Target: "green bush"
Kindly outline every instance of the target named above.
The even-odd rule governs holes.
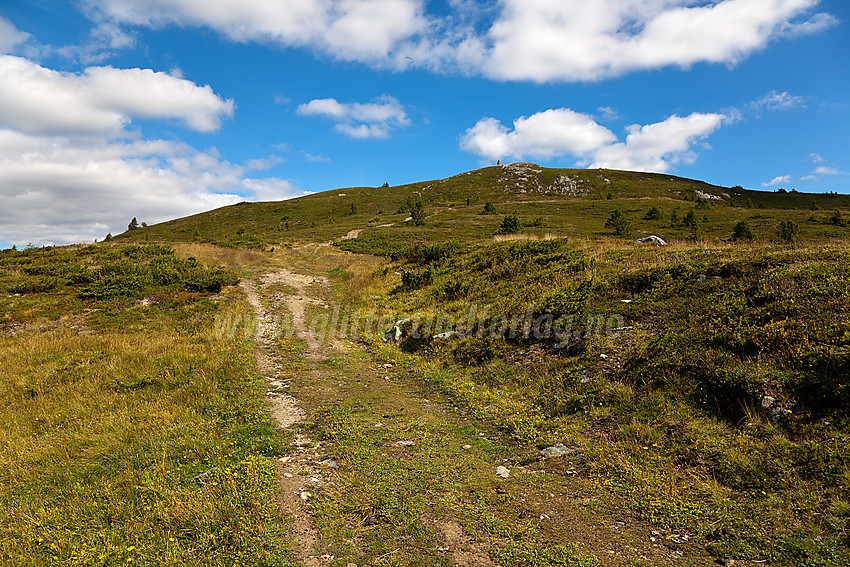
[[[78,297],[85,300],[101,300],[113,298],[136,299],[158,288],[182,289],[193,292],[220,292],[223,286],[237,284],[239,280],[237,276],[231,272],[219,269],[207,270],[195,258],[181,259],[175,257],[172,249],[166,246],[154,246],[144,247],[134,246],[125,248],[119,251],[120,256],[129,258],[101,266],[95,270],[83,270],[75,274],[71,281],[87,284],[78,291]],[[155,256],[147,262],[144,258]]]
[[[17,294],[40,293],[52,291],[59,287],[59,282],[56,277],[46,276],[39,276],[25,279],[25,280],[12,285],[8,288],[10,293]]]
[[[431,284],[432,280],[432,272],[430,268],[423,269],[425,270],[409,271],[402,271],[402,288],[406,290],[413,290],[421,288]]]
[[[522,232],[523,226],[517,215],[506,215],[504,218],[500,227],[496,234],[517,234]]]
[[[438,262],[454,255],[462,248],[460,244],[453,240],[444,243],[426,244],[417,243],[391,254],[391,259],[395,261],[402,260],[407,262],[421,264]]]

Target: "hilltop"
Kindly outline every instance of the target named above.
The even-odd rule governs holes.
[[[816,194],[752,191],[740,187],[726,188],[670,175],[598,169],[551,169],[524,162],[483,168],[443,179],[390,187],[352,187],[326,191],[285,201],[242,203],[120,234],[121,241],[146,241],[201,242],[261,248],[282,243],[339,240],[352,231],[358,231],[360,251],[380,251],[389,240],[397,244],[418,241],[439,242],[451,238],[476,239],[493,237],[505,214],[515,214],[525,226],[525,234],[568,236],[572,238],[599,238],[611,233],[603,226],[611,213],[619,208],[632,222],[635,237],[656,234],[668,240],[691,238],[691,231],[675,222],[694,209],[698,214],[701,238],[728,239],[737,221],[747,219],[758,238],[773,239],[778,220],[792,220],[799,225],[802,239],[843,238],[844,232],[828,223],[833,211],[850,207],[850,195]],[[408,204],[421,200],[427,222],[419,227],[404,222],[409,216]],[[643,220],[652,206],[661,212],[655,220]],[[492,204],[496,214],[481,215],[487,202]]]

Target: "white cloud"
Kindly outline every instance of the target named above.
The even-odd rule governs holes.
[[[789,110],[798,107],[805,107],[805,98],[801,96],[793,95],[787,92],[778,92],[774,90],[749,105],[758,112],[763,110],[772,111]]]
[[[826,166],[819,166],[814,169],[811,174],[808,175],[801,178],[803,180],[813,180],[818,179],[823,176],[845,175],[848,173],[838,169],[834,167]]]
[[[93,140],[87,142],[59,136],[34,136],[0,129],[0,197],[4,203],[0,213],[0,239],[7,242],[44,244],[51,243],[61,244],[102,238],[107,230],[121,233],[132,216],[151,223],[232,203],[242,199],[232,194],[216,194],[215,190],[226,190],[240,187],[240,171],[209,153],[199,152],[183,144],[158,140],[115,141]]]
[[[201,87],[185,79],[147,69],[118,69],[111,67],[90,67],[83,73],[64,73],[48,69],[21,57],[0,55],[0,203],[0,241],[11,243],[58,244],[86,241],[123,231],[131,217],[152,223],[233,203],[251,196],[262,199],[291,195],[294,188],[281,179],[245,179],[247,171],[267,169],[284,161],[274,154],[264,159],[248,160],[245,165],[234,165],[221,158],[215,149],[200,151],[180,141],[145,140],[140,132],[127,129],[133,118],[176,119],[203,133],[219,128],[221,119],[232,114],[233,103],[217,97],[209,86]]]
[[[813,174],[818,175],[839,175],[845,173],[833,167],[822,166],[816,168],[813,172]]]
[[[767,182],[762,183],[762,186],[766,187],[777,186],[791,183],[791,175],[784,175],[782,176],[778,176]]]
[[[303,157],[308,161],[316,163],[321,162],[330,162],[332,159],[319,155],[314,155],[309,153],[305,151],[301,151]]]
[[[614,109],[610,107],[599,107],[597,110],[601,113],[603,118],[607,120],[618,120],[619,116],[618,112]]]
[[[299,189],[289,181],[284,179],[276,178],[252,179],[248,178],[243,181],[244,186],[252,192],[255,200],[260,201],[271,201],[282,200],[300,196],[306,193]]]
[[[449,1],[449,14],[438,16],[426,12],[426,0],[219,0],[210,3],[197,0],[88,0],[89,11],[96,21],[156,27],[170,25],[210,27],[234,41],[253,41],[312,49],[337,59],[402,69],[419,66],[442,72],[454,70],[501,80],[562,81],[598,80],[638,70],[675,66],[685,68],[700,62],[733,64],[768,45],[772,40],[819,32],[838,23],[832,15],[812,12],[820,0],[593,0],[499,0],[495,2]]]
[[[810,153],[809,156],[810,160],[815,163],[822,163],[826,161],[823,157],[816,153]]]
[[[524,158],[551,158],[555,156],[568,154],[582,156],[592,153],[602,146],[613,142],[617,139],[611,131],[595,122],[590,116],[578,113],[565,108],[547,110],[528,117],[520,117],[513,122],[514,127],[512,131],[493,118],[485,118],[466,131],[461,140],[461,148],[492,160],[505,157]]]
[[[664,172],[679,163],[690,163],[695,159],[694,144],[716,130],[726,119],[725,115],[694,113],[686,117],[672,116],[662,122],[643,126],[630,126],[625,142],[619,142],[613,132],[597,123],[588,115],[564,108],[549,110],[515,120],[512,131],[493,118],[484,118],[462,135],[460,148],[491,160],[503,158],[536,158],[549,159],[560,156],[571,156],[583,163],[590,163],[592,167],[597,167]]]
[[[98,63],[113,55],[115,50],[130,48],[135,45],[136,40],[133,34],[128,32],[117,22],[107,21],[98,22],[88,33],[88,39],[81,44],[57,46],[42,44],[36,41],[31,34],[18,30],[12,22],[0,16],[0,53],[24,55],[31,59],[40,59],[51,56],[58,56],[87,64]]]
[[[308,47],[327,53],[338,59],[377,62],[387,59],[393,50],[413,36],[424,32],[430,26],[423,14],[423,2],[419,0],[250,0],[218,0],[214,2],[202,2],[195,0],[90,0],[89,5],[93,17],[116,22],[155,27],[171,24],[209,27],[236,41],[272,42],[289,47]]]
[[[630,127],[625,142],[620,142],[600,148],[594,155],[593,167],[661,172],[666,172],[674,165],[681,163],[691,164],[696,160],[696,154],[693,148],[695,142],[706,137],[719,128],[725,119],[725,115],[713,113],[693,113],[684,117],[673,115],[662,122],[643,126],[635,125]]]
[[[244,166],[231,164],[219,156],[215,150],[200,151],[180,142],[157,140],[130,140],[82,139],[65,136],[36,136],[0,129],[0,199],[5,204],[0,210],[0,240],[11,243],[63,244],[101,239],[108,232],[123,232],[132,216],[149,224],[208,210],[251,198],[259,200],[282,199],[300,195],[300,191],[289,182],[278,178],[259,179],[245,178],[246,172],[262,164],[250,161]]]
[[[502,0],[502,13],[487,35],[493,47],[485,68],[489,76],[512,80],[552,81],[557,80],[596,80],[636,70],[673,66],[686,67],[701,62],[734,63],[766,45],[795,22],[800,33],[820,31],[823,23],[807,28],[796,20],[817,4],[819,0],[725,0],[709,3],[684,0],[524,0]]]
[[[198,86],[190,81],[147,69],[118,69],[111,67],[90,67],[82,74],[56,72],[20,57],[0,55],[0,127],[5,126],[29,133],[80,134],[117,134],[135,117],[182,120],[189,128],[203,132],[219,129],[222,118],[233,114],[233,101],[223,100],[215,94],[209,86]]]
[[[406,127],[411,123],[403,106],[393,97],[386,94],[369,103],[341,103],[332,98],[326,99],[316,99],[298,106],[297,113],[303,116],[315,116],[328,118],[336,122],[335,129],[343,134],[353,138],[362,139],[372,138],[377,139],[387,139],[395,128]]]
[[[256,171],[262,171],[270,169],[285,162],[286,160],[279,156],[271,155],[265,158],[260,158],[248,160],[245,164],[247,170]]]
[[[31,37],[28,33],[18,30],[14,24],[4,17],[0,16],[0,53],[9,53],[18,46],[26,41]]]
[[[837,25],[841,22],[835,17],[826,13],[819,13],[814,15],[811,19],[800,22],[788,22],[781,27],[781,35],[788,37],[795,37],[817,33]]]

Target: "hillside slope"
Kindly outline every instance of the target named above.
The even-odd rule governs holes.
[[[443,179],[393,187],[356,187],[328,191],[279,202],[242,203],[124,233],[120,240],[133,242],[148,241],[204,242],[261,248],[283,243],[336,240],[357,229],[365,251],[380,251],[382,241],[405,242],[424,241],[437,242],[451,238],[490,238],[498,229],[505,214],[516,214],[529,234],[551,234],[581,238],[594,238],[606,235],[605,221],[614,210],[620,209],[632,223],[635,237],[653,233],[667,239],[692,238],[692,231],[679,222],[692,209],[698,217],[700,238],[729,238],[736,222],[747,219],[758,237],[773,238],[778,219],[798,222],[802,239],[844,238],[842,227],[828,224],[834,210],[850,208],[850,196],[828,194],[768,193],[737,188],[726,188],[668,175],[609,170],[549,169],[524,162],[484,168]],[[404,221],[409,217],[408,205],[421,200],[426,218],[423,226],[412,226]],[[656,220],[643,220],[652,206],[661,212]],[[496,214],[481,214],[489,201]]]

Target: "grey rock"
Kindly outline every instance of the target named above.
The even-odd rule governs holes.
[[[446,340],[455,337],[459,337],[461,334],[456,331],[450,331],[442,333],[433,336],[433,340]]]
[[[661,246],[667,246],[667,242],[659,237],[654,235],[650,235],[650,236],[642,238],[637,239],[633,242],[636,244],[640,244],[647,243],[656,245]]]
[[[502,478],[509,478],[510,474],[510,470],[505,467],[500,465],[496,469],[496,475]]]
[[[197,475],[188,481],[191,484],[201,482],[205,480],[210,474],[220,469],[218,467],[214,467],[210,469]]]
[[[567,447],[561,443],[558,443],[552,446],[547,447],[539,451],[542,457],[550,458],[572,454],[576,452],[576,448]]]
[[[762,410],[767,410],[771,408],[776,401],[774,397],[764,395],[760,402],[760,406]]]
[[[769,410],[768,416],[768,421],[771,423],[776,423],[781,420],[788,416],[788,411],[783,408],[779,407],[774,407]]]
[[[385,333],[384,338],[384,342],[397,342],[401,339],[402,335],[402,331],[400,325],[394,325]]]

